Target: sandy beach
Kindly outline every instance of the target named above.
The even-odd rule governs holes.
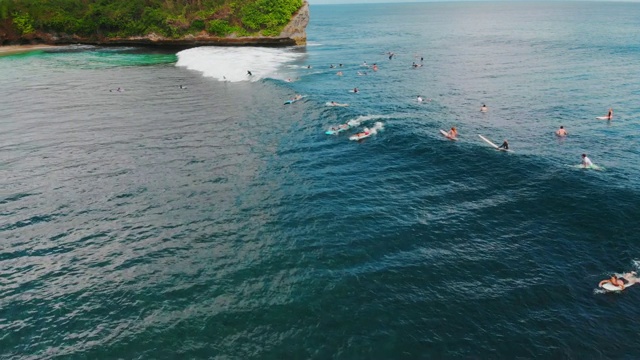
[[[36,50],[52,48],[56,46],[50,45],[11,45],[9,46],[0,46],[0,56],[4,56],[27,52]]]

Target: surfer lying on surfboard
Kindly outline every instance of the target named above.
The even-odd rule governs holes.
[[[602,288],[606,284],[611,284],[617,287],[621,290],[623,290],[628,287],[640,281],[637,277],[637,273],[634,271],[623,274],[622,276],[612,275],[610,279],[602,280],[598,286]]]

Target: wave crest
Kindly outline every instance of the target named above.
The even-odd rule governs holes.
[[[177,55],[178,59],[176,66],[202,72],[204,77],[210,77],[222,81],[234,82],[247,81],[256,81],[266,78],[278,78],[278,70],[285,64],[299,58],[301,54],[293,52],[287,48],[236,47],[198,47],[180,51]],[[247,74],[250,70],[251,75]]]

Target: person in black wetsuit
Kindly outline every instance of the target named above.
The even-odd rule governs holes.
[[[505,139],[503,143],[497,148],[500,149],[502,149],[500,148],[507,150],[509,149],[508,141]]]

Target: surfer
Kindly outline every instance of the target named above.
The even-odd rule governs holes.
[[[604,284],[609,283],[620,288],[620,290],[624,290],[624,288],[632,285],[640,281],[637,277],[637,273],[635,271],[631,271],[622,275],[623,276],[612,275],[610,279],[603,280],[597,285],[601,288]]]
[[[339,71],[335,74],[338,76],[343,76],[343,72],[341,71]]]
[[[593,165],[592,161],[588,158],[586,154],[582,154],[582,161],[581,165],[585,168],[592,167]]]
[[[252,72],[248,70],[247,73],[248,76],[252,76]]]
[[[610,108],[608,112],[607,117],[608,120],[612,120],[613,112],[612,108]]]
[[[372,68],[374,72],[375,71],[378,71],[378,66],[374,63]]]
[[[302,95],[296,94],[298,95],[293,96],[295,97],[291,99],[294,101],[296,101],[302,99]]]
[[[505,139],[503,143],[497,148],[499,149],[503,148],[501,149],[507,150],[509,149],[509,145],[507,139]]]
[[[487,112],[488,110],[487,106],[484,104],[483,104],[480,109],[481,112]]]
[[[187,87],[182,85],[180,85],[179,88],[182,89],[187,89]]]
[[[556,135],[561,136],[567,136],[568,134],[564,128],[565,127],[561,126],[559,127],[561,128],[556,131]]]
[[[350,129],[348,128],[351,127],[347,124],[342,124],[336,127],[332,127],[331,130],[335,131],[344,130]]]
[[[359,138],[362,137],[367,136],[371,133],[370,132],[368,128],[365,128],[363,132],[357,133],[355,136]]]
[[[450,131],[448,132],[448,136],[449,138],[454,139],[456,138],[458,133],[456,127],[452,127]],[[508,146],[507,144],[507,148],[508,150]],[[505,142],[506,144],[506,139]]]
[[[353,90],[354,93],[358,93],[359,91],[357,87],[356,86]]]
[[[417,101],[419,102],[423,102],[423,98],[419,95],[417,97]]]

